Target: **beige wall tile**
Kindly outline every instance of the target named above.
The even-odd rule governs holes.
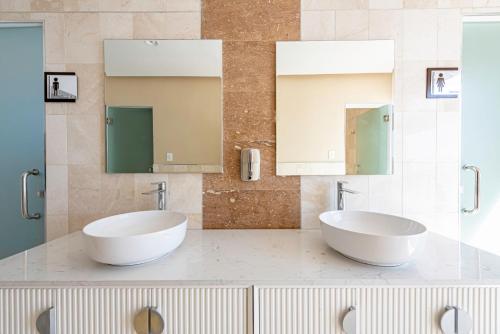
[[[0,11],[13,11],[11,12],[20,11],[29,11],[31,6],[31,0],[3,0],[1,1],[0,2]]]
[[[371,10],[369,13],[369,40],[380,39],[391,39],[395,41],[395,54],[397,59],[402,58],[403,52],[403,23],[402,19],[403,15],[403,10]]]
[[[438,0],[404,0],[404,7],[407,8],[436,8],[438,4]]]
[[[500,7],[500,0],[473,0],[473,6],[476,7],[480,8],[481,7]]]
[[[169,198],[168,206],[169,210],[187,213],[202,214],[202,174],[170,174],[168,178],[169,182],[168,187]]]
[[[462,33],[462,12],[458,9],[453,10],[442,10],[438,12],[438,60],[461,60]]]
[[[104,66],[101,62],[100,64],[66,64],[66,71],[75,72],[78,78],[78,98],[76,102],[67,105],[68,113],[72,114],[95,115],[104,118]]]
[[[369,195],[370,211],[378,212],[387,214],[398,215],[402,215],[402,196],[403,192],[402,167],[402,163],[395,163],[394,168],[394,175],[379,175],[369,176]]]
[[[422,112],[424,111],[429,112],[436,110],[436,99],[426,99],[426,69],[430,67],[436,67],[438,63],[434,60],[427,61],[404,61],[402,71],[402,90],[402,111],[407,112],[415,111]]]
[[[166,10],[166,0],[100,0],[100,11],[122,11],[145,12],[158,12]]]
[[[301,229],[311,230],[314,229],[320,229],[321,227],[320,225],[321,223],[319,219],[319,215],[315,213],[308,213],[302,212],[301,217]]]
[[[322,212],[327,211],[332,209],[333,200],[330,191],[333,180],[334,181],[333,177],[327,176],[301,176],[301,210],[303,214],[311,214],[318,215]]]
[[[98,0],[64,0],[64,10],[67,11],[76,11],[74,12],[80,11],[95,12],[100,10],[99,5],[100,1]]]
[[[181,12],[179,13],[166,13],[166,23],[165,30],[166,38],[173,39],[201,39],[201,14],[198,12]]]
[[[403,4],[404,0],[369,0],[369,8],[372,9],[398,9],[403,8]]]
[[[45,219],[46,227],[46,241],[50,241],[63,236],[68,233],[68,215],[66,214],[64,215],[47,215]]]
[[[395,162],[402,162],[403,156],[403,119],[404,113],[400,112],[395,108],[394,116],[393,143],[393,156]]]
[[[103,217],[102,213],[101,198],[101,190],[83,189],[69,189],[69,231],[70,233],[81,229],[90,222]]]
[[[475,0],[438,0],[438,7],[441,8],[462,8],[473,7],[474,1]]]
[[[437,162],[452,162],[459,163],[460,153],[460,112],[437,112]]]
[[[346,9],[363,9],[368,8],[368,4],[369,0],[302,0],[301,2],[302,10],[325,10]]]
[[[133,34],[134,38],[139,39],[157,39],[166,38],[166,29],[167,13],[138,13],[134,14],[133,23]]]
[[[65,41],[65,59],[67,63],[103,63],[103,45],[100,33],[100,22],[98,13],[65,13],[65,27],[64,31]]]
[[[63,64],[65,61],[64,34],[65,18],[64,14],[60,13],[35,13],[30,15],[32,20],[43,20],[44,24],[44,32],[45,54],[45,62],[50,64],[55,63]]]
[[[188,214],[188,229],[197,230],[198,230],[203,228],[202,223],[202,214]]]
[[[434,162],[436,159],[436,112],[405,112],[403,115],[403,162]]]
[[[336,30],[336,40],[364,40],[368,39],[369,35],[369,12],[366,10],[340,10],[336,12]]]
[[[436,184],[436,164],[431,162],[407,162],[403,164],[403,215],[408,217],[413,214],[418,214],[425,213],[430,214],[435,212],[436,202],[435,186]]]
[[[57,164],[62,165],[66,165],[68,161],[67,140],[67,120],[65,115],[47,115],[46,118],[46,164],[53,165]]]
[[[100,13],[100,19],[101,39],[132,39],[133,35],[133,13]]]
[[[166,10],[169,11],[187,11],[200,12],[201,10],[201,4],[202,0],[166,0]]]
[[[96,115],[69,115],[67,120],[68,134],[68,164],[101,164],[101,144],[104,140],[101,140],[102,134],[100,130],[100,126],[99,117]]]
[[[62,11],[64,7],[64,1],[62,0],[31,0],[31,4],[30,7],[31,11],[44,11],[49,12],[58,11]]]
[[[301,40],[335,40],[335,11],[306,11],[302,13],[301,20]]]
[[[70,189],[81,190],[101,190],[101,178],[103,171],[101,165],[95,165],[90,164],[86,165],[68,165],[68,181]]]
[[[46,182],[47,186],[46,193],[46,211],[48,215],[68,214],[68,167],[64,165],[46,165]]]
[[[436,212],[445,213],[455,213],[459,211],[459,167],[457,163],[437,163],[436,174]]]
[[[127,212],[135,211],[135,178],[133,174],[103,174],[101,177],[101,200],[102,214],[105,216],[109,216]]]
[[[404,41],[403,42],[403,55],[405,60],[435,60],[437,57],[437,10],[405,10],[403,16]]]

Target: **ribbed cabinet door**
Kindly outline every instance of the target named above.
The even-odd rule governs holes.
[[[360,333],[367,334],[442,334],[439,323],[446,306],[457,306],[468,312],[473,321],[473,334],[500,334],[500,297],[499,288],[479,287],[407,287],[396,288],[382,287],[378,288],[359,288],[359,301]]]
[[[258,334],[338,334],[342,333],[341,321],[350,306],[356,306],[356,289],[348,288],[312,288],[292,287],[290,288],[258,288],[257,292],[258,314]]]
[[[6,288],[0,290],[0,333],[17,334],[38,334],[36,327],[36,320],[39,315],[50,307],[54,306],[56,297],[56,290],[52,289],[37,289],[39,288],[25,289]]]
[[[154,288],[152,294],[152,301],[151,305],[157,307],[157,311],[163,316],[165,323],[165,334],[244,334],[248,332],[248,289],[244,288],[223,288],[211,287],[209,288]]]
[[[57,334],[135,334],[133,326],[133,320],[138,311],[149,305],[150,293],[150,289],[144,288],[66,288],[58,290],[56,303],[57,319]]]

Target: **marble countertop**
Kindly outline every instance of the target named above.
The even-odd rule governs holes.
[[[183,244],[174,252],[158,260],[143,265],[128,267],[118,267],[100,264],[90,260],[84,252],[82,234],[77,232],[0,261],[0,287],[15,286],[109,286],[192,285],[218,286],[225,285],[238,286],[261,285],[479,285],[500,285],[500,257],[431,233],[424,248],[413,262],[399,267],[385,268],[361,264],[348,259],[329,248],[322,239],[320,230],[189,230]]]

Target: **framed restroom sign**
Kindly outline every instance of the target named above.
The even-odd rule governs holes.
[[[78,92],[77,77],[74,72],[45,72],[45,102],[75,102],[77,98]]]
[[[460,92],[461,82],[460,73],[458,68],[428,68],[427,73],[426,98],[457,98]]]

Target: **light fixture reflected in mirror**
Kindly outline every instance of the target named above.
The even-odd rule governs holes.
[[[160,43],[156,40],[148,40],[144,41],[147,45],[154,46],[158,46],[159,44]]]

